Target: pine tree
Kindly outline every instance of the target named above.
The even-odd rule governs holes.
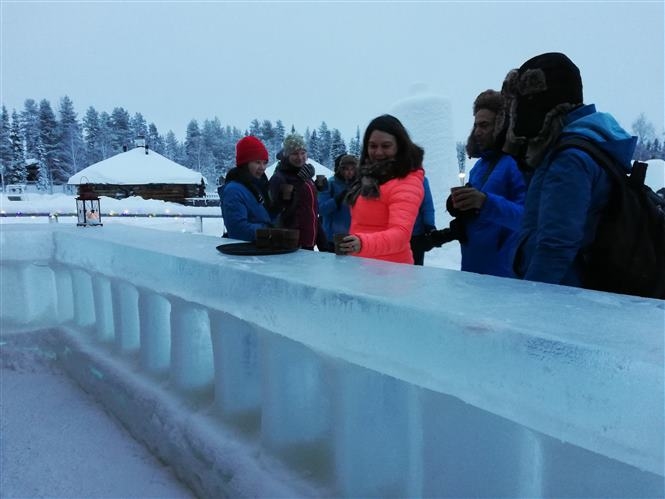
[[[319,147],[319,155],[320,159],[319,162],[326,166],[330,168],[332,167],[331,150],[332,140],[332,136],[330,131],[325,121],[323,121],[319,127],[318,133]]]
[[[21,135],[21,126],[19,116],[15,110],[12,113],[9,135],[11,154],[10,162],[4,176],[6,184],[25,184],[27,177],[27,171],[25,161],[23,142],[23,138]]]
[[[62,183],[62,179],[56,177],[59,162],[58,153],[58,146],[59,140],[57,127],[58,125],[49,101],[45,99],[41,99],[39,107],[39,140],[41,148],[43,148],[42,155],[52,183]]]
[[[33,99],[27,99],[24,104],[24,109],[21,113],[21,129],[25,144],[25,153],[27,159],[37,159],[38,153],[37,149],[39,142],[39,107]]]
[[[320,146],[320,142],[315,129],[311,134],[309,138],[307,145],[307,151],[308,157],[320,163],[321,163]]]
[[[196,171],[201,172],[202,164],[202,143],[201,132],[197,120],[194,119],[190,121],[187,127],[185,141],[185,166],[186,166]]]
[[[165,151],[164,155],[171,160],[178,163],[183,164],[180,160],[180,145],[173,131],[169,130],[166,136],[165,141]]]
[[[87,166],[101,161],[104,157],[101,143],[101,127],[99,114],[91,105],[86,112],[83,122],[84,141],[86,145],[86,160]]]
[[[652,123],[648,121],[644,113],[640,113],[637,119],[633,122],[631,127],[634,134],[638,136],[638,142],[634,154],[634,159],[641,160],[647,160],[649,154],[647,144],[655,138],[655,129]]]
[[[255,118],[250,124],[249,129],[249,135],[251,135],[260,138],[261,129],[259,121]]]
[[[361,147],[362,147],[360,139],[360,134],[359,127],[357,127],[356,134],[354,138],[349,141],[349,153],[359,158],[361,151]]]
[[[210,181],[215,180],[219,177],[224,169],[224,130],[218,116],[212,120],[208,120],[204,123],[203,136],[204,144],[210,155],[210,160],[211,166],[209,176]]]
[[[4,192],[5,183],[4,176],[10,165],[12,156],[12,152],[10,138],[10,121],[9,114],[4,104],[2,107],[0,121],[0,174],[2,181],[2,187]]]
[[[164,155],[165,151],[165,141],[163,137],[159,134],[156,126],[153,122],[148,127],[148,134],[147,138],[148,146],[153,150],[160,154]]]
[[[41,143],[40,139],[37,148],[38,173],[37,180],[37,189],[41,192],[48,192],[52,194],[52,181],[50,173],[46,161],[46,157],[44,147]]]
[[[261,124],[260,132],[261,134],[261,138],[269,152],[269,157],[273,156],[279,150],[275,146],[275,129],[272,124],[270,120],[264,120]]]
[[[148,129],[146,121],[141,113],[137,112],[133,116],[130,121],[130,131],[134,140],[135,140],[139,137],[142,137],[147,140],[148,134]],[[130,148],[134,147],[132,142],[129,147]]]
[[[122,149],[118,150],[114,148],[113,144],[114,138],[113,126],[111,116],[106,112],[101,112],[99,116],[99,129],[98,146],[101,153],[102,159],[106,159],[120,152]]]
[[[85,148],[80,125],[78,121],[74,108],[73,103],[69,97],[67,95],[61,99],[59,111],[60,119],[58,125],[59,145],[58,156],[60,161],[58,174],[60,179],[66,181],[74,174],[84,168]]]
[[[346,146],[339,130],[335,128],[332,132],[331,137],[330,157],[332,160],[332,164],[334,167],[334,161],[339,155],[348,153],[347,152]]]
[[[128,112],[122,107],[116,107],[112,112],[110,118],[110,122],[111,144],[112,148],[111,155],[113,155],[123,151],[125,147],[130,149],[134,139],[130,126],[130,117]]]
[[[275,126],[274,148],[275,154],[280,150],[281,150],[285,136],[285,128],[283,123],[281,120],[277,120]]]

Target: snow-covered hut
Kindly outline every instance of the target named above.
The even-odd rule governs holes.
[[[325,166],[318,162],[308,157],[307,163],[311,164],[315,169],[315,175],[324,175],[328,178],[334,174],[334,172]],[[279,162],[277,161],[266,168],[265,174],[269,178],[273,175]]]
[[[157,199],[185,204],[188,198],[195,198],[205,196],[205,186],[207,182],[202,174],[178,164],[148,148],[143,146],[139,146],[94,164],[73,175],[68,181],[68,185],[92,184],[94,192],[99,196],[122,198],[135,195],[148,199]]]

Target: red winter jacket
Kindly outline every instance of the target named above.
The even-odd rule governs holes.
[[[410,241],[414,224],[424,195],[423,181],[424,177],[424,170],[420,169],[409,173],[405,178],[398,178],[387,181],[379,187],[380,194],[378,198],[366,198],[360,195],[351,209],[351,222],[349,233],[358,236],[361,241],[361,251],[353,255],[400,263],[413,264],[413,257],[410,245]]]

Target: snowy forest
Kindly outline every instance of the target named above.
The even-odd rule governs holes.
[[[207,119],[201,124],[193,118],[188,124],[184,141],[180,141],[170,129],[165,135],[160,133],[155,123],[148,123],[140,112],[132,114],[122,107],[116,107],[110,113],[89,107],[80,121],[71,99],[66,96],[61,99],[56,113],[48,100],[43,99],[38,103],[32,99],[26,99],[23,110],[9,112],[3,104],[0,137],[0,158],[2,169],[2,185],[34,183],[40,191],[51,191],[53,185],[65,184],[71,176],[90,165],[122,152],[124,147],[133,147],[136,138],[142,136],[151,149],[178,163],[201,173],[213,184],[235,164],[235,143],[246,134],[256,135],[265,143],[273,160],[281,147],[285,135],[296,130],[291,126],[287,130],[281,120],[275,121],[254,119],[245,130],[222,124],[218,117]],[[346,143],[338,129],[330,129],[324,120],[317,129],[300,131],[308,145],[308,156],[330,168],[336,155],[347,152],[359,154],[360,131]]]
[[[151,149],[178,163],[201,173],[213,184],[234,165],[236,142],[246,134],[258,136],[267,146],[272,160],[280,148],[285,134],[295,131],[292,125],[287,131],[281,119],[276,121],[254,119],[245,130],[223,123],[216,117],[204,120],[202,124],[193,118],[187,125],[184,141],[180,141],[171,129],[164,135],[160,133],[155,123],[148,123],[140,112],[131,113],[122,107],[116,107],[110,113],[89,107],[80,121],[71,99],[66,96],[60,100],[56,115],[49,101],[43,98],[39,103],[32,99],[27,99],[21,112],[12,109],[11,116],[3,103],[0,136],[0,156],[3,190],[7,184],[34,183],[39,191],[50,192],[54,185],[66,184],[69,177],[90,165],[122,152],[125,146],[131,148],[136,138],[142,135]],[[323,120],[317,129],[300,131],[307,143],[309,157],[330,168],[336,155],[346,152],[359,155],[360,143],[360,129],[346,142],[337,128],[330,129]],[[665,159],[665,148],[654,127],[642,112],[632,124],[632,132],[640,138],[634,160]],[[458,146],[458,154],[464,150]]]

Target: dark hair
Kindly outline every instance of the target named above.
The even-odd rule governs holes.
[[[397,167],[397,177],[402,178],[412,171],[421,168],[424,156],[424,149],[413,143],[407,131],[400,121],[392,115],[384,114],[372,120],[365,130],[360,158],[359,165],[365,164],[368,160],[368,142],[371,135],[376,130],[387,133],[395,137],[397,148],[397,153],[394,159]]]

